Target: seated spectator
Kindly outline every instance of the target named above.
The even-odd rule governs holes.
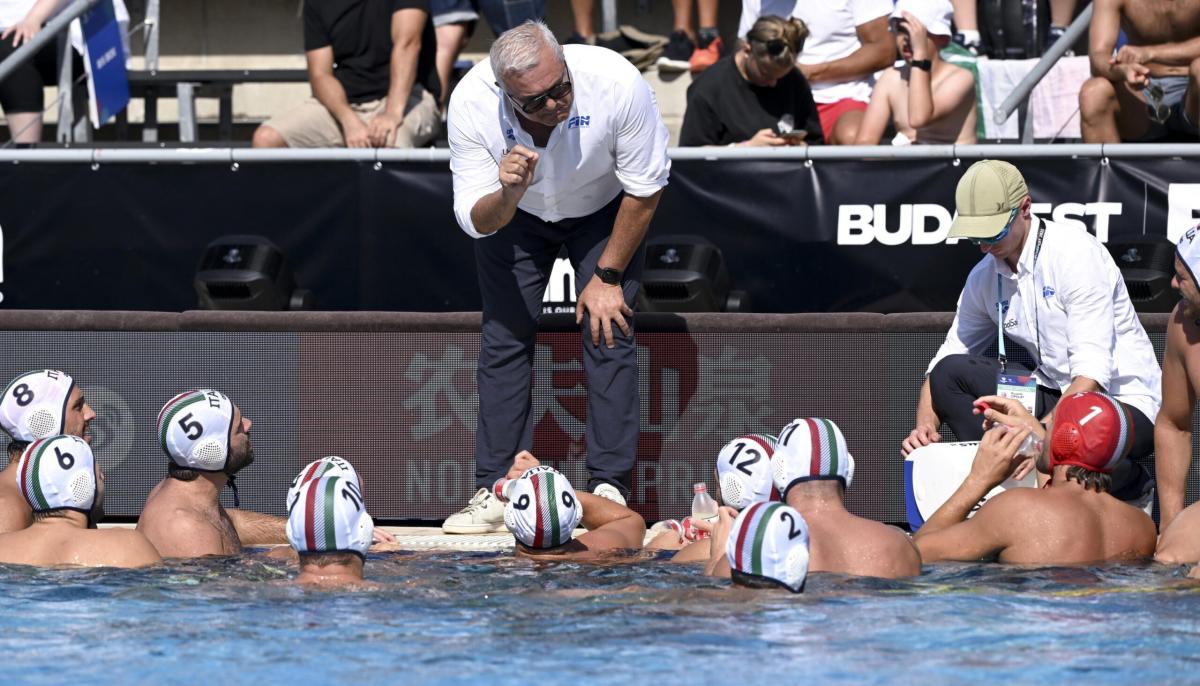
[[[354,480],[332,474],[302,482],[290,504],[286,530],[289,543],[298,556],[299,574],[293,581],[298,584],[325,587],[341,587],[362,584],[365,555],[373,540],[374,525],[365,507],[361,490]]]
[[[271,118],[257,129],[252,140],[255,147],[391,147],[410,148],[428,144],[440,130],[439,98],[441,91],[436,65],[436,39],[427,0],[305,0],[303,9],[306,58],[313,97],[291,111]]]
[[[19,461],[19,487],[33,513],[33,523],[30,527],[0,536],[0,562],[39,566],[77,565],[82,566],[141,567],[161,562],[160,556],[141,533],[127,528],[97,529],[96,525],[103,517],[104,475],[87,442],[78,437],[60,435],[38,440],[25,449]]]
[[[805,78],[795,66],[795,60],[802,50],[808,31],[801,20],[767,16],[756,21],[737,50],[697,77],[688,90],[687,105],[680,133],[680,146],[730,145],[753,146],[773,146],[819,144],[823,142],[821,123],[811,90]]]
[[[845,492],[853,480],[854,462],[842,432],[831,420],[817,418],[802,418],[793,421],[781,431],[772,460],[773,482],[787,504],[799,512],[807,523],[811,537],[809,570],[813,572],[830,572],[850,575],[892,578],[915,576],[921,572],[921,558],[907,535],[900,529],[854,515],[844,505]]]
[[[1137,0],[1096,0],[1089,33],[1089,58],[1093,77],[1084,83],[1079,95],[1082,139],[1087,143],[1115,143],[1123,141],[1151,141],[1173,134],[1195,138],[1200,132],[1200,40],[1200,3],[1161,4]],[[1114,54],[1118,34],[1123,28],[1128,41]]]
[[[4,112],[12,141],[17,144],[30,145],[41,142],[44,102],[43,88],[48,84],[56,82],[56,67],[59,50],[56,41],[51,41],[33,57],[16,68],[0,85],[0,107]],[[42,28],[44,24],[68,4],[68,0],[10,0],[0,4],[0,62],[4,61],[22,45],[30,41]]]
[[[506,478],[499,480],[493,489],[505,503],[504,523],[516,540],[516,556],[544,560],[594,561],[624,551],[642,549],[646,527],[642,517],[624,505],[591,493],[575,491],[565,475],[548,466],[543,466],[526,450],[516,457]],[[575,527],[581,524],[588,530],[577,538],[573,535]]]
[[[157,434],[161,447],[168,456],[168,476],[150,491],[136,526],[164,557],[197,557],[209,555],[232,555],[240,553],[243,545],[287,543],[283,518],[242,510],[224,508],[219,501],[220,492],[227,485],[233,486],[233,476],[253,462],[254,456],[249,434],[252,423],[226,395],[212,389],[199,389],[180,394],[167,403],[158,415]]]
[[[1037,458],[1037,470],[1052,477],[1045,488],[1014,488],[988,499],[970,519],[966,518],[988,492],[1009,477],[1024,459],[1017,451],[1031,431],[1044,438],[1048,431],[1017,401],[990,396],[979,399],[991,406],[982,413],[990,421],[1005,424],[1010,429],[985,432],[967,479],[914,535],[924,562],[997,560],[1009,564],[1080,564],[1148,558],[1155,550],[1156,529],[1147,512],[1110,495],[1113,467],[1127,459],[1135,437],[1129,409],[1107,394],[1091,391],[1063,397],[1055,409],[1041,455]]]
[[[83,391],[68,374],[56,370],[36,370],[19,375],[8,384],[0,401],[0,426],[12,439],[8,446],[9,465],[0,473],[0,534],[27,528],[32,522],[32,510],[18,486],[18,462],[23,452],[32,442],[49,436],[62,434],[76,436],[90,443],[89,427],[96,414],[86,401]]]
[[[891,24],[904,65],[887,69],[876,83],[856,141],[860,145],[878,145],[890,121],[897,134],[892,144],[976,144],[976,108],[974,76],[970,71],[943,60],[938,52],[950,43],[952,11],[949,0],[899,0],[892,15]]]
[[[807,523],[799,512],[785,504],[761,502],[750,506],[740,513],[729,507],[721,508],[713,539],[713,555],[706,568],[706,573],[711,576],[731,578],[734,585],[756,588],[780,588],[795,593],[802,593],[809,570],[810,556],[810,538]]]
[[[895,46],[888,29],[888,18],[893,8],[892,0],[835,0],[800,2],[793,0],[744,0],[738,35],[746,35],[761,15],[796,16],[807,26],[810,33],[797,64],[811,87],[818,110],[825,142],[832,144],[851,144],[856,141],[858,129],[870,98],[875,73],[891,65],[895,55]]]
[[[541,20],[544,15],[544,1],[537,0],[430,0],[430,12],[436,35],[437,51],[436,61],[440,88],[439,107],[444,112],[449,99],[453,67],[473,34],[481,11],[496,36],[528,20]]]

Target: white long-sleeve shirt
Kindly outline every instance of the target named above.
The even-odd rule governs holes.
[[[472,68],[453,91],[449,107],[448,123],[455,215],[462,230],[476,238],[485,237],[475,230],[470,211],[481,198],[501,188],[497,166],[506,152],[518,143],[540,154],[533,180],[517,207],[549,222],[585,216],[599,210],[622,191],[637,197],[648,197],[667,185],[670,163],[667,153],[669,134],[663,122],[652,90],[629,60],[609,49],[584,45],[566,45],[563,51],[572,80],[573,100],[569,116],[554,129],[545,148],[536,148],[530,135],[523,130],[511,103],[498,86],[489,62],[485,61]]]
[[[942,358],[952,354],[981,354],[997,337],[997,274],[1000,278],[1000,296],[1006,336],[1022,345],[1039,364],[1035,377],[1040,386],[1064,390],[1075,377],[1089,377],[1112,395],[1154,420],[1161,404],[1161,370],[1154,351],[1132,305],[1121,274],[1106,249],[1094,236],[1082,229],[1042,221],[1046,226],[1041,252],[1034,264],[1038,230],[1031,226],[1014,274],[1002,260],[986,254],[972,270],[960,296],[956,315],[945,341],[928,367],[927,374]]]

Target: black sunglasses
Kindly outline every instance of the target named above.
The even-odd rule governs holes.
[[[764,52],[772,57],[776,57],[782,54],[788,49],[788,45],[784,40],[780,39],[765,40],[751,39],[751,42],[757,45],[763,46],[764,49],[759,52]]]
[[[564,64],[564,72],[559,82],[540,94],[532,97],[523,102],[514,97],[505,90],[505,94],[515,106],[525,114],[535,114],[543,109],[547,101],[551,99],[558,101],[570,94],[572,90],[569,71]]]

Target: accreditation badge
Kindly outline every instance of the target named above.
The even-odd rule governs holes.
[[[1031,375],[1020,375],[1000,373],[997,377],[997,387],[996,396],[1013,399],[1020,403],[1030,414],[1036,416],[1036,410],[1037,384],[1035,378]]]

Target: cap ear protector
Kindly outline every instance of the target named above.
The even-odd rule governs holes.
[[[214,389],[197,389],[182,393],[171,400],[163,407],[158,416],[157,429],[162,449],[178,466],[197,471],[234,473],[250,462],[248,458],[244,464],[233,465],[229,464],[229,445],[233,427],[234,405],[228,397]]]
[[[302,469],[293,480],[289,488],[285,505],[290,512],[298,496],[300,487],[312,480],[326,476],[339,476],[347,479],[357,484],[360,492],[362,491],[362,482],[355,468],[346,460],[337,456],[327,456],[311,462]]]
[[[89,445],[79,437],[59,435],[37,440],[25,449],[20,458],[16,479],[19,489],[34,512],[41,512],[60,509],[69,509],[90,515],[96,504],[98,491],[94,456]]]
[[[568,479],[552,467],[541,465],[527,470],[508,487],[509,501],[505,506],[504,519],[507,528],[519,542],[530,548],[544,549],[556,547],[570,541],[574,530],[583,518],[583,509]]]
[[[290,509],[285,529],[292,548],[301,553],[352,552],[364,557],[372,542],[373,536],[373,522],[365,507],[361,492],[356,481],[335,475],[327,475],[304,483],[300,486],[294,506]]]
[[[28,442],[63,433],[68,401],[75,386],[72,377],[58,370],[34,370],[21,375],[11,381],[0,398],[0,425],[15,441]]]

